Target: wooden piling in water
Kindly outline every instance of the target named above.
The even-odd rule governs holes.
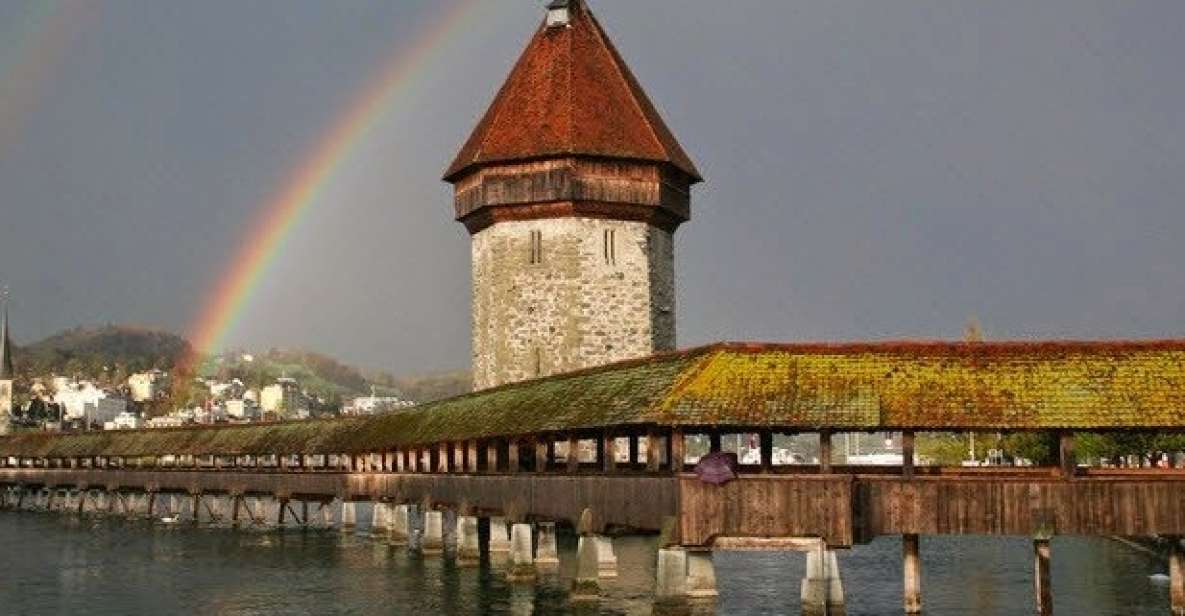
[[[1034,559],[1035,573],[1034,578],[1036,606],[1036,615],[1041,616],[1051,616],[1053,612],[1053,605],[1051,583],[1050,566],[1051,550],[1049,538],[1036,538],[1034,542]]]
[[[922,614],[922,608],[920,550],[919,536],[915,534],[903,534],[904,606],[904,614]]]
[[[1185,616],[1185,541],[1180,537],[1174,537],[1172,540],[1169,560],[1170,564],[1170,598],[1171,612],[1173,616]]]

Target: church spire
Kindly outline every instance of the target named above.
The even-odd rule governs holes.
[[[8,291],[6,287],[0,293],[0,304],[2,304],[2,316],[0,322],[0,380],[12,380],[14,377],[14,371],[11,352],[12,345],[10,339],[8,317]]]

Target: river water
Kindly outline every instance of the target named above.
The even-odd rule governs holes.
[[[420,558],[371,538],[366,532],[249,532],[36,513],[5,513],[0,515],[0,614],[143,615],[298,615],[399,614],[460,616],[482,614],[649,614],[654,574],[653,538],[617,539],[620,577],[605,583],[606,598],[597,609],[574,611],[565,599],[574,564],[575,539],[560,535],[562,568],[529,586],[505,583],[500,568],[483,561],[481,568],[457,569],[445,558]],[[928,615],[1019,615],[1032,613],[1031,542],[1024,538],[922,537],[924,600]],[[1105,539],[1058,538],[1053,541],[1053,584],[1056,612],[1063,615],[1167,615],[1169,590],[1148,577],[1165,571],[1165,563],[1153,556]],[[803,554],[719,552],[715,555],[720,595],[716,612],[723,615],[798,614],[798,592],[804,566]],[[839,554],[850,616],[901,614],[900,539],[888,536]]]

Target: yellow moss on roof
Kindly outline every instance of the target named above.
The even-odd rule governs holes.
[[[504,386],[375,417],[226,427],[73,434],[22,434],[0,439],[0,454],[57,457],[108,455],[310,453],[356,453],[463,440],[627,426],[770,427],[789,431],[821,429],[876,431],[886,430],[1185,429],[1185,341],[1089,343],[899,343],[830,345],[715,345]]]

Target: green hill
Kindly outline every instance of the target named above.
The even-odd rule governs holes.
[[[168,370],[191,351],[191,345],[183,338],[170,333],[141,327],[107,325],[96,327],[75,327],[30,345],[16,348],[14,354],[19,373],[39,375],[58,374],[75,375],[95,379],[103,379],[117,373],[125,374],[153,368]]]

